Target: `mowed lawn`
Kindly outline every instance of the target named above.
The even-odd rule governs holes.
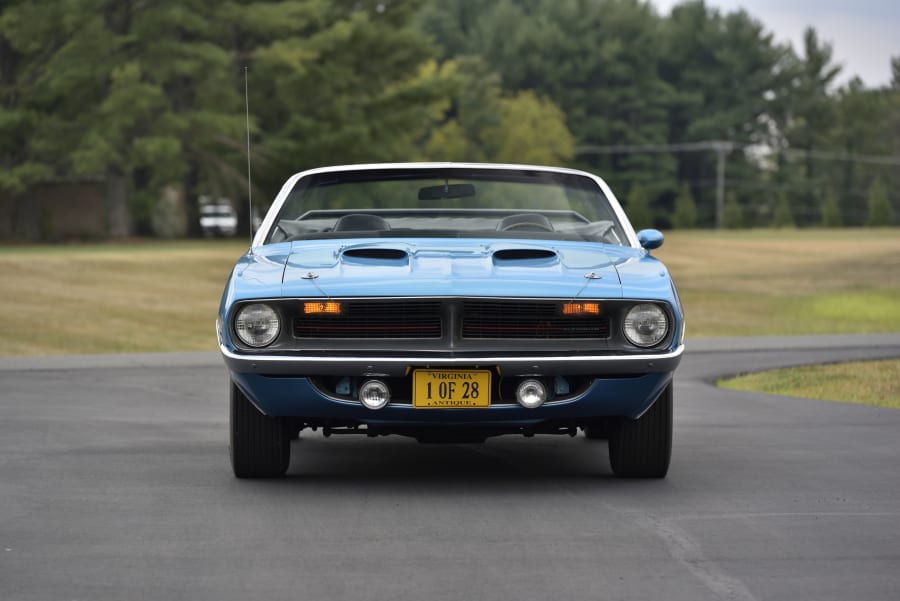
[[[670,232],[662,248],[654,253],[667,264],[678,286],[685,307],[688,337],[784,335],[837,333],[900,332],[900,228],[880,229],[808,230],[771,230]]]
[[[219,298],[235,259],[247,249],[244,240],[125,244],[0,247],[0,315],[0,355],[35,355],[208,350],[216,349],[214,325]],[[668,265],[678,285],[687,312],[688,337],[900,331],[900,229],[855,229],[851,230],[769,230],[730,232],[670,232],[657,254]]]
[[[757,373],[720,381],[719,385],[725,388],[824,400],[834,400],[900,409],[900,359],[805,366]]]
[[[246,250],[247,241],[198,241],[196,242],[8,247],[0,249],[0,280],[2,287],[0,304],[0,355],[35,355],[216,350],[215,320],[220,296],[236,259]]]

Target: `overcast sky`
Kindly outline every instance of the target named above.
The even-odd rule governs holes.
[[[718,8],[723,12],[729,12],[742,8],[761,22],[780,41],[790,41],[796,51],[801,52],[803,31],[808,26],[814,27],[821,40],[832,43],[834,60],[844,65],[840,78],[841,84],[857,74],[869,88],[884,85],[890,81],[890,56],[900,56],[900,0],[706,0],[707,6]],[[667,14],[679,0],[651,0],[662,14]]]

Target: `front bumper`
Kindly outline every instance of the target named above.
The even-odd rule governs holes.
[[[629,378],[597,378],[582,394],[560,401],[550,401],[536,409],[527,409],[518,405],[507,404],[475,409],[417,409],[409,405],[389,405],[378,411],[368,410],[358,402],[341,400],[324,395],[308,378],[300,377],[289,378],[240,373],[232,373],[234,381],[261,412],[274,417],[294,417],[313,423],[325,424],[331,421],[339,422],[343,421],[374,425],[438,425],[445,426],[482,425],[527,426],[549,421],[568,421],[580,423],[594,418],[615,417],[638,418],[649,408],[672,378],[672,373],[657,373]]]
[[[222,346],[221,351],[233,380],[262,413],[272,416],[300,418],[310,423],[326,423],[330,420],[375,425],[437,425],[526,426],[553,421],[583,422],[594,418],[609,417],[638,418],[648,409],[670,381],[684,351],[683,344],[672,351],[660,354],[579,356],[422,356],[293,356],[241,354]],[[378,411],[369,410],[358,402],[327,395],[312,380],[318,376],[375,377],[405,377],[415,368],[491,368],[507,378],[585,374],[591,377],[590,384],[576,395],[549,401],[537,409],[527,409],[515,404],[500,404],[478,409],[417,409],[407,404],[391,404]]]

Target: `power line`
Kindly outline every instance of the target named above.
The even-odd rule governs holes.
[[[698,142],[655,144],[623,145],[582,145],[575,148],[575,155],[594,154],[623,154],[646,153],[693,152],[724,149],[743,148],[743,145],[738,145],[725,141],[702,141]]]
[[[646,154],[695,152],[712,151],[716,153],[717,164],[716,189],[716,229],[723,227],[725,183],[725,162],[727,155],[734,150],[743,150],[749,148],[767,149],[763,146],[735,143],[719,140],[706,141],[679,143],[624,145],[582,145],[575,148],[575,155],[600,154],[614,155],[619,154]],[[783,155],[789,159],[805,159],[839,161],[894,166],[900,166],[900,155],[874,155],[814,150],[804,150],[787,148],[781,149],[769,149],[770,153]]]
[[[900,166],[900,155],[877,155],[830,151],[797,149],[793,148],[773,148],[755,144],[748,144],[717,140],[696,142],[626,145],[580,145],[575,148],[575,155],[608,154],[668,153],[699,152],[705,151],[728,152],[750,148],[756,148],[767,150],[772,154],[782,154],[790,158],[810,158],[818,160],[827,160]]]
[[[576,154],[623,154],[646,153],[691,152],[714,151],[717,157],[716,202],[716,228],[721,229],[723,225],[724,213],[725,173],[725,158],[736,146],[727,141],[702,141],[674,144],[619,145],[615,146],[582,146],[576,148]]]
[[[787,149],[783,149],[775,152],[783,154],[790,158],[810,158],[820,160],[827,160],[884,165],[893,165],[900,166],[900,156],[894,155],[874,155],[838,152],[811,150]]]

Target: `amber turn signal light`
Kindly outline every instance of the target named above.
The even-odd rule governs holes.
[[[562,304],[562,315],[600,315],[600,307],[599,303],[582,303],[571,302]]]
[[[341,314],[341,303],[330,301],[325,302],[304,302],[304,314],[324,314],[337,315]]]

